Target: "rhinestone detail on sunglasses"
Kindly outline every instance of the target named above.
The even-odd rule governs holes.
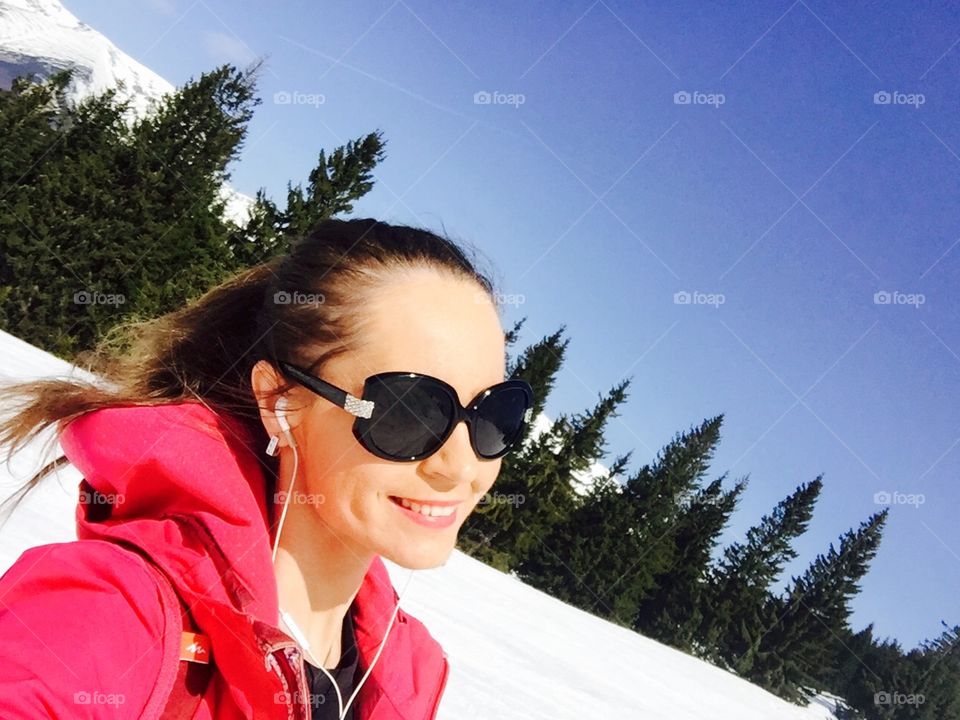
[[[343,406],[345,410],[358,417],[369,419],[372,415],[375,404],[373,401],[363,400],[348,394],[347,395]]]

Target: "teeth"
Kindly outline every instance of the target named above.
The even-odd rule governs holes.
[[[402,506],[422,515],[432,517],[446,517],[454,514],[456,510],[456,506],[446,506],[446,507],[427,505],[423,505],[408,500],[404,498],[397,498]]]

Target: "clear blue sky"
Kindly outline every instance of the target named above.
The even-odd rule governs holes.
[[[722,411],[726,428],[713,470],[751,481],[725,539],[734,540],[798,484],[824,473],[825,487],[793,573],[878,509],[877,492],[923,495],[923,504],[894,503],[880,551],[854,605],[854,627],[869,623],[909,647],[960,621],[960,530],[955,518],[960,501],[960,318],[956,293],[960,272],[960,8],[947,2],[827,3],[820,1],[659,4],[647,8],[621,1],[441,3],[422,0],[260,3],[217,0],[65,0],[70,11],[176,85],[221,63],[267,57],[260,88],[263,99],[232,181],[251,196],[260,187],[282,202],[287,180],[304,181],[319,152],[380,128],[389,143],[374,189],[354,214],[426,226],[476,244],[495,264],[501,292],[524,297],[504,321],[527,315],[523,345],[566,324],[572,345],[547,413],[583,410],[625,375],[633,378],[630,399],[608,433],[611,456],[634,448],[635,466],[648,461],[675,433]],[[477,92],[501,93],[489,104],[474,103]],[[695,302],[674,301],[684,291]]]

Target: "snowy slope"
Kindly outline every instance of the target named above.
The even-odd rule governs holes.
[[[412,572],[387,563],[405,608],[425,623],[451,657],[452,671],[440,714],[441,720],[570,720],[628,718],[653,720],[826,720],[835,717],[825,708],[826,699],[807,708],[793,706],[723,670],[566,605],[506,575],[455,551],[444,568]],[[29,546],[75,539],[73,516],[79,474],[70,466],[32,492],[0,532],[0,574]],[[0,331],[0,381],[76,373],[68,364]],[[0,465],[0,500],[40,465],[40,445],[28,448],[14,458],[14,478]]]
[[[82,23],[56,0],[0,0],[0,87],[8,88],[15,77],[30,74],[43,78],[63,69],[74,68],[74,73],[70,89],[70,98],[77,99],[123,84],[122,96],[130,99],[132,111],[137,115],[145,114],[160,97],[176,90],[169,82],[123,52],[99,32]],[[222,193],[227,202],[226,216],[241,224],[246,218],[252,199],[226,186]]]

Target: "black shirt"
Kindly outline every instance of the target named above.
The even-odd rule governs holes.
[[[341,640],[341,658],[336,668],[327,670],[335,679],[340,690],[343,704],[347,703],[355,688],[355,677],[358,665],[359,657],[354,634],[351,612],[347,611],[344,618]],[[339,720],[339,707],[336,694],[328,677],[310,662],[305,662],[309,687],[311,707],[311,720]],[[353,720],[353,703],[345,715],[345,720]]]

